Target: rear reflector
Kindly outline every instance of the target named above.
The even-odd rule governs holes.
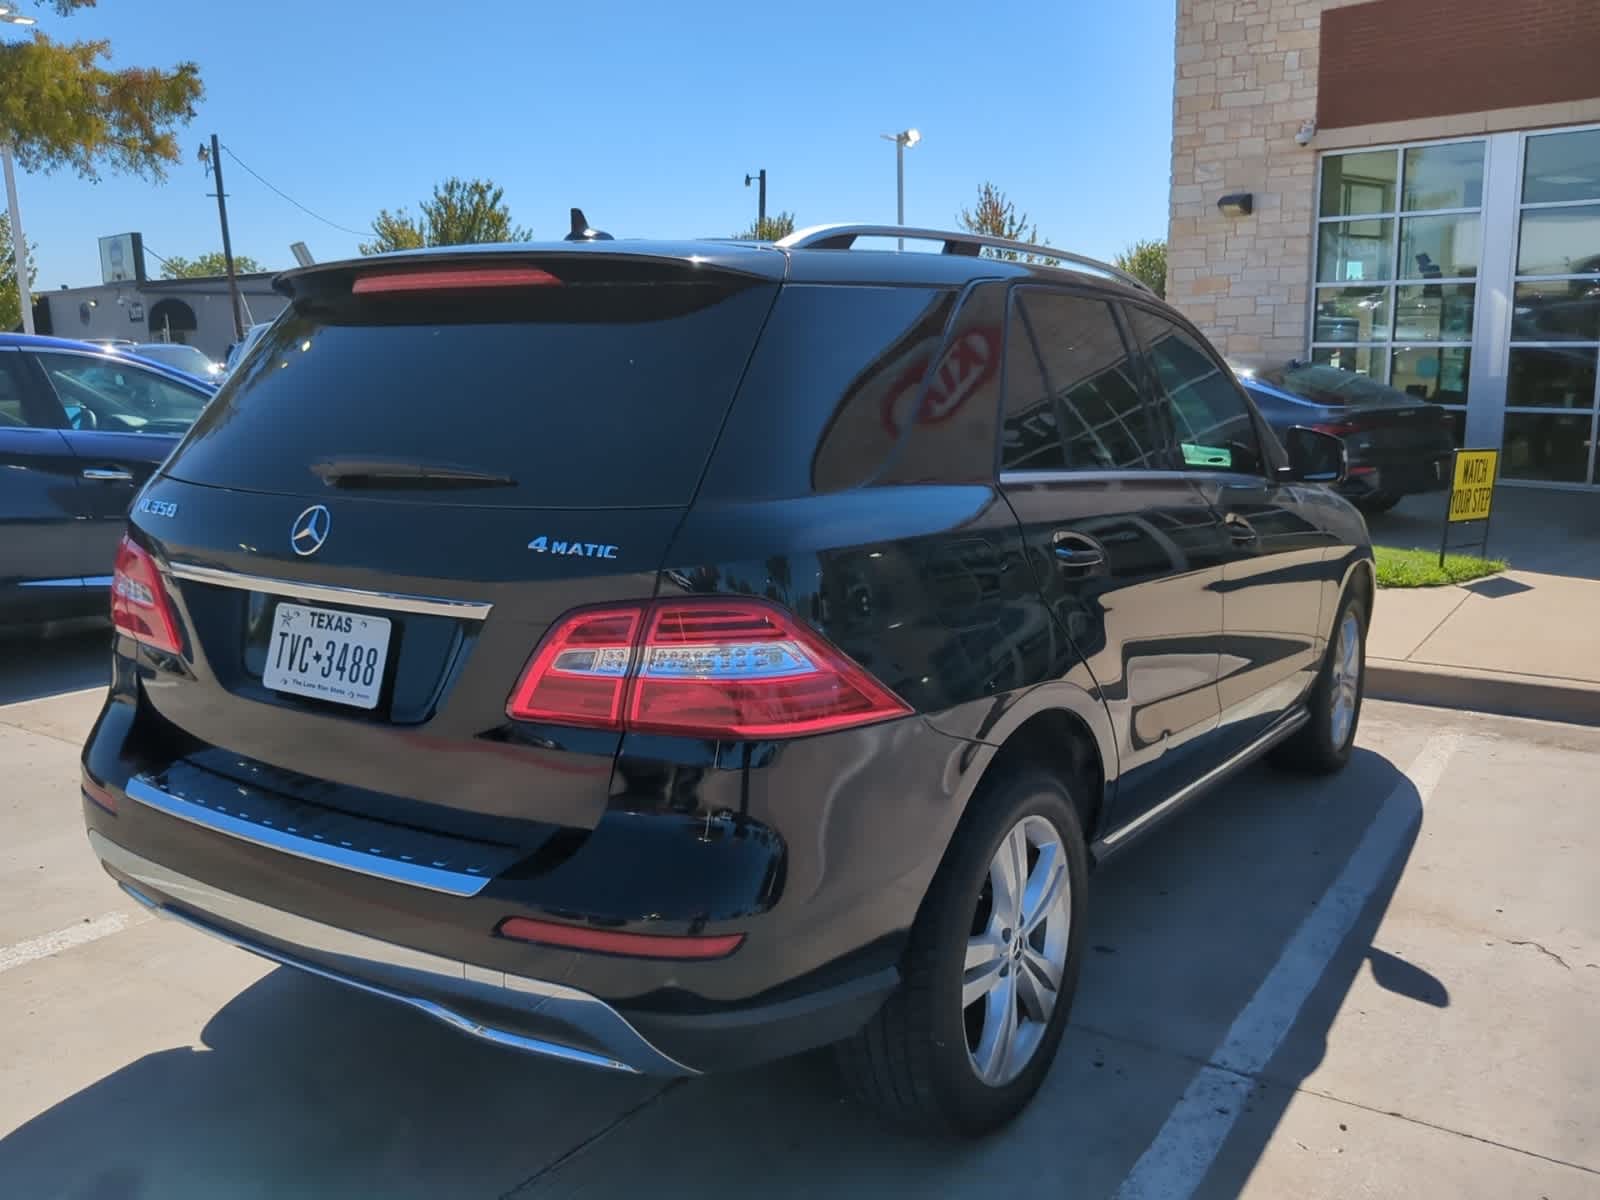
[[[175,654],[181,654],[181,641],[176,620],[155,562],[148,552],[124,534],[119,544],[114,562],[111,591],[111,614],[114,627],[146,645]]]
[[[1371,428],[1367,424],[1354,421],[1343,421],[1339,422],[1314,424],[1309,427],[1322,433],[1340,437],[1359,432]]]
[[[651,935],[608,930],[516,917],[503,920],[497,931],[503,936],[518,940],[566,948],[637,957],[672,959],[712,959],[726,957],[739,947],[745,935],[741,933],[704,936]]]
[[[81,780],[81,789],[84,797],[114,816],[118,810],[117,802],[114,794],[91,779],[85,773]]]
[[[351,286],[354,295],[386,294],[560,285],[562,281],[548,272],[534,268],[500,267],[436,269],[375,274],[358,277]]]
[[[876,722],[909,714],[906,704],[828,642],[774,605],[753,599],[705,597],[577,610],[560,620],[540,644],[507,704],[512,719],[710,738],[737,739],[794,737]]]

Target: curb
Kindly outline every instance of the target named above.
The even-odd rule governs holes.
[[[1367,698],[1600,727],[1600,684],[1478,670],[1462,667],[1445,667],[1379,658],[1368,658],[1365,694]]]

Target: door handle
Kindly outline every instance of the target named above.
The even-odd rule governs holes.
[[[132,472],[118,468],[92,468],[82,470],[82,477],[86,480],[108,482],[131,482],[133,478]]]
[[[1225,519],[1225,524],[1231,538],[1235,543],[1253,543],[1259,540],[1259,536],[1257,532],[1245,519],[1234,514],[1229,514]]]
[[[1052,551],[1058,563],[1064,567],[1083,568],[1098,566],[1105,562],[1105,555],[1103,549],[1091,539],[1082,535],[1073,533],[1058,533],[1053,540]]]

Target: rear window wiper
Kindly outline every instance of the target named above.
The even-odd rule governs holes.
[[[310,469],[328,486],[350,489],[423,489],[505,487],[516,486],[516,481],[510,476],[455,464],[396,458],[350,457],[330,459],[311,464]]]

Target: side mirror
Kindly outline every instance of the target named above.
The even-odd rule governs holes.
[[[1304,426],[1293,426],[1285,433],[1284,444],[1289,460],[1286,476],[1294,480],[1335,485],[1344,481],[1349,473],[1346,446],[1341,438]]]

